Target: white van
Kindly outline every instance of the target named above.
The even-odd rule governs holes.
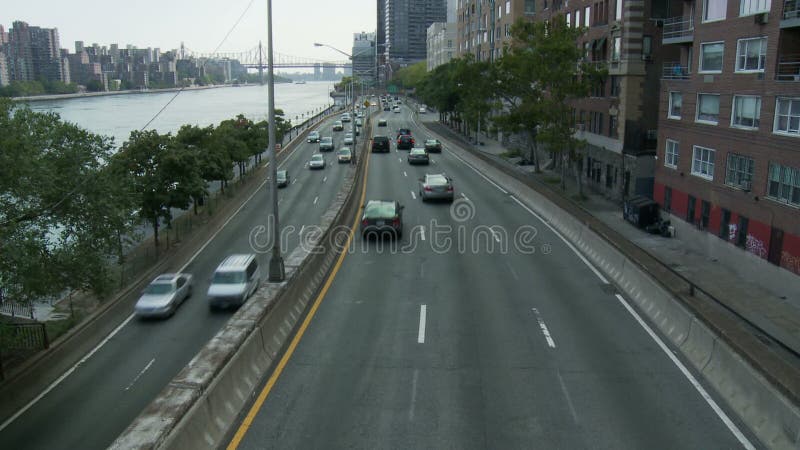
[[[235,254],[227,257],[217,268],[210,283],[207,294],[210,308],[227,308],[233,306],[241,306],[257,289],[261,281],[261,274],[256,254]]]

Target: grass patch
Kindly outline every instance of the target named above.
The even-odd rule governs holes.
[[[53,320],[44,322],[48,339],[51,343],[59,337],[65,334],[79,322],[78,317],[70,317],[63,320]]]
[[[556,176],[545,176],[544,178],[544,182],[550,184],[554,184],[552,185],[558,184],[561,182],[561,178]]]
[[[514,149],[506,151],[500,154],[501,157],[507,158],[511,158],[520,157],[521,155],[519,150]]]

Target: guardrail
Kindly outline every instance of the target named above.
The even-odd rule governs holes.
[[[664,62],[662,68],[662,79],[668,79],[687,80],[690,76],[689,67],[683,65],[679,62]]]
[[[776,79],[780,81],[800,81],[800,54],[792,54],[790,55],[780,55],[777,65]]]
[[[783,15],[784,20],[790,19],[794,19],[800,17],[800,1],[796,0],[784,0]]]
[[[663,21],[662,42],[666,44],[672,41],[678,40],[692,36],[694,31],[693,18],[690,16],[680,16],[664,19]]]

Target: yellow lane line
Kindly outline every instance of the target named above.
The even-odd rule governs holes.
[[[261,391],[227,447],[227,450],[233,450],[237,449],[281,374],[303,336],[323,299],[326,295],[344,260],[358,224],[361,206],[359,206],[343,252],[340,255],[332,271],[315,300],[310,310],[275,369],[269,378],[265,386]],[[361,153],[367,158],[360,201],[358,205],[363,205],[365,199],[369,165],[369,151]]]

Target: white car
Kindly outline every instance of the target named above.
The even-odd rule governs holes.
[[[427,110],[425,106],[420,106],[419,109],[419,113],[426,113]]]
[[[155,278],[142,292],[142,294],[135,306],[135,314],[139,317],[167,317],[173,315],[181,303],[192,295],[192,275],[184,273],[177,273],[173,274],[162,274]]]
[[[352,145],[353,143],[353,135],[351,132],[347,132],[345,135],[344,140],[344,145]]]
[[[324,169],[325,167],[325,161],[322,155],[320,154],[316,154],[314,155],[313,155],[309,162],[309,169],[313,170],[320,169]]]
[[[393,112],[396,113],[400,113],[401,111],[400,106],[397,105],[393,107]]]

